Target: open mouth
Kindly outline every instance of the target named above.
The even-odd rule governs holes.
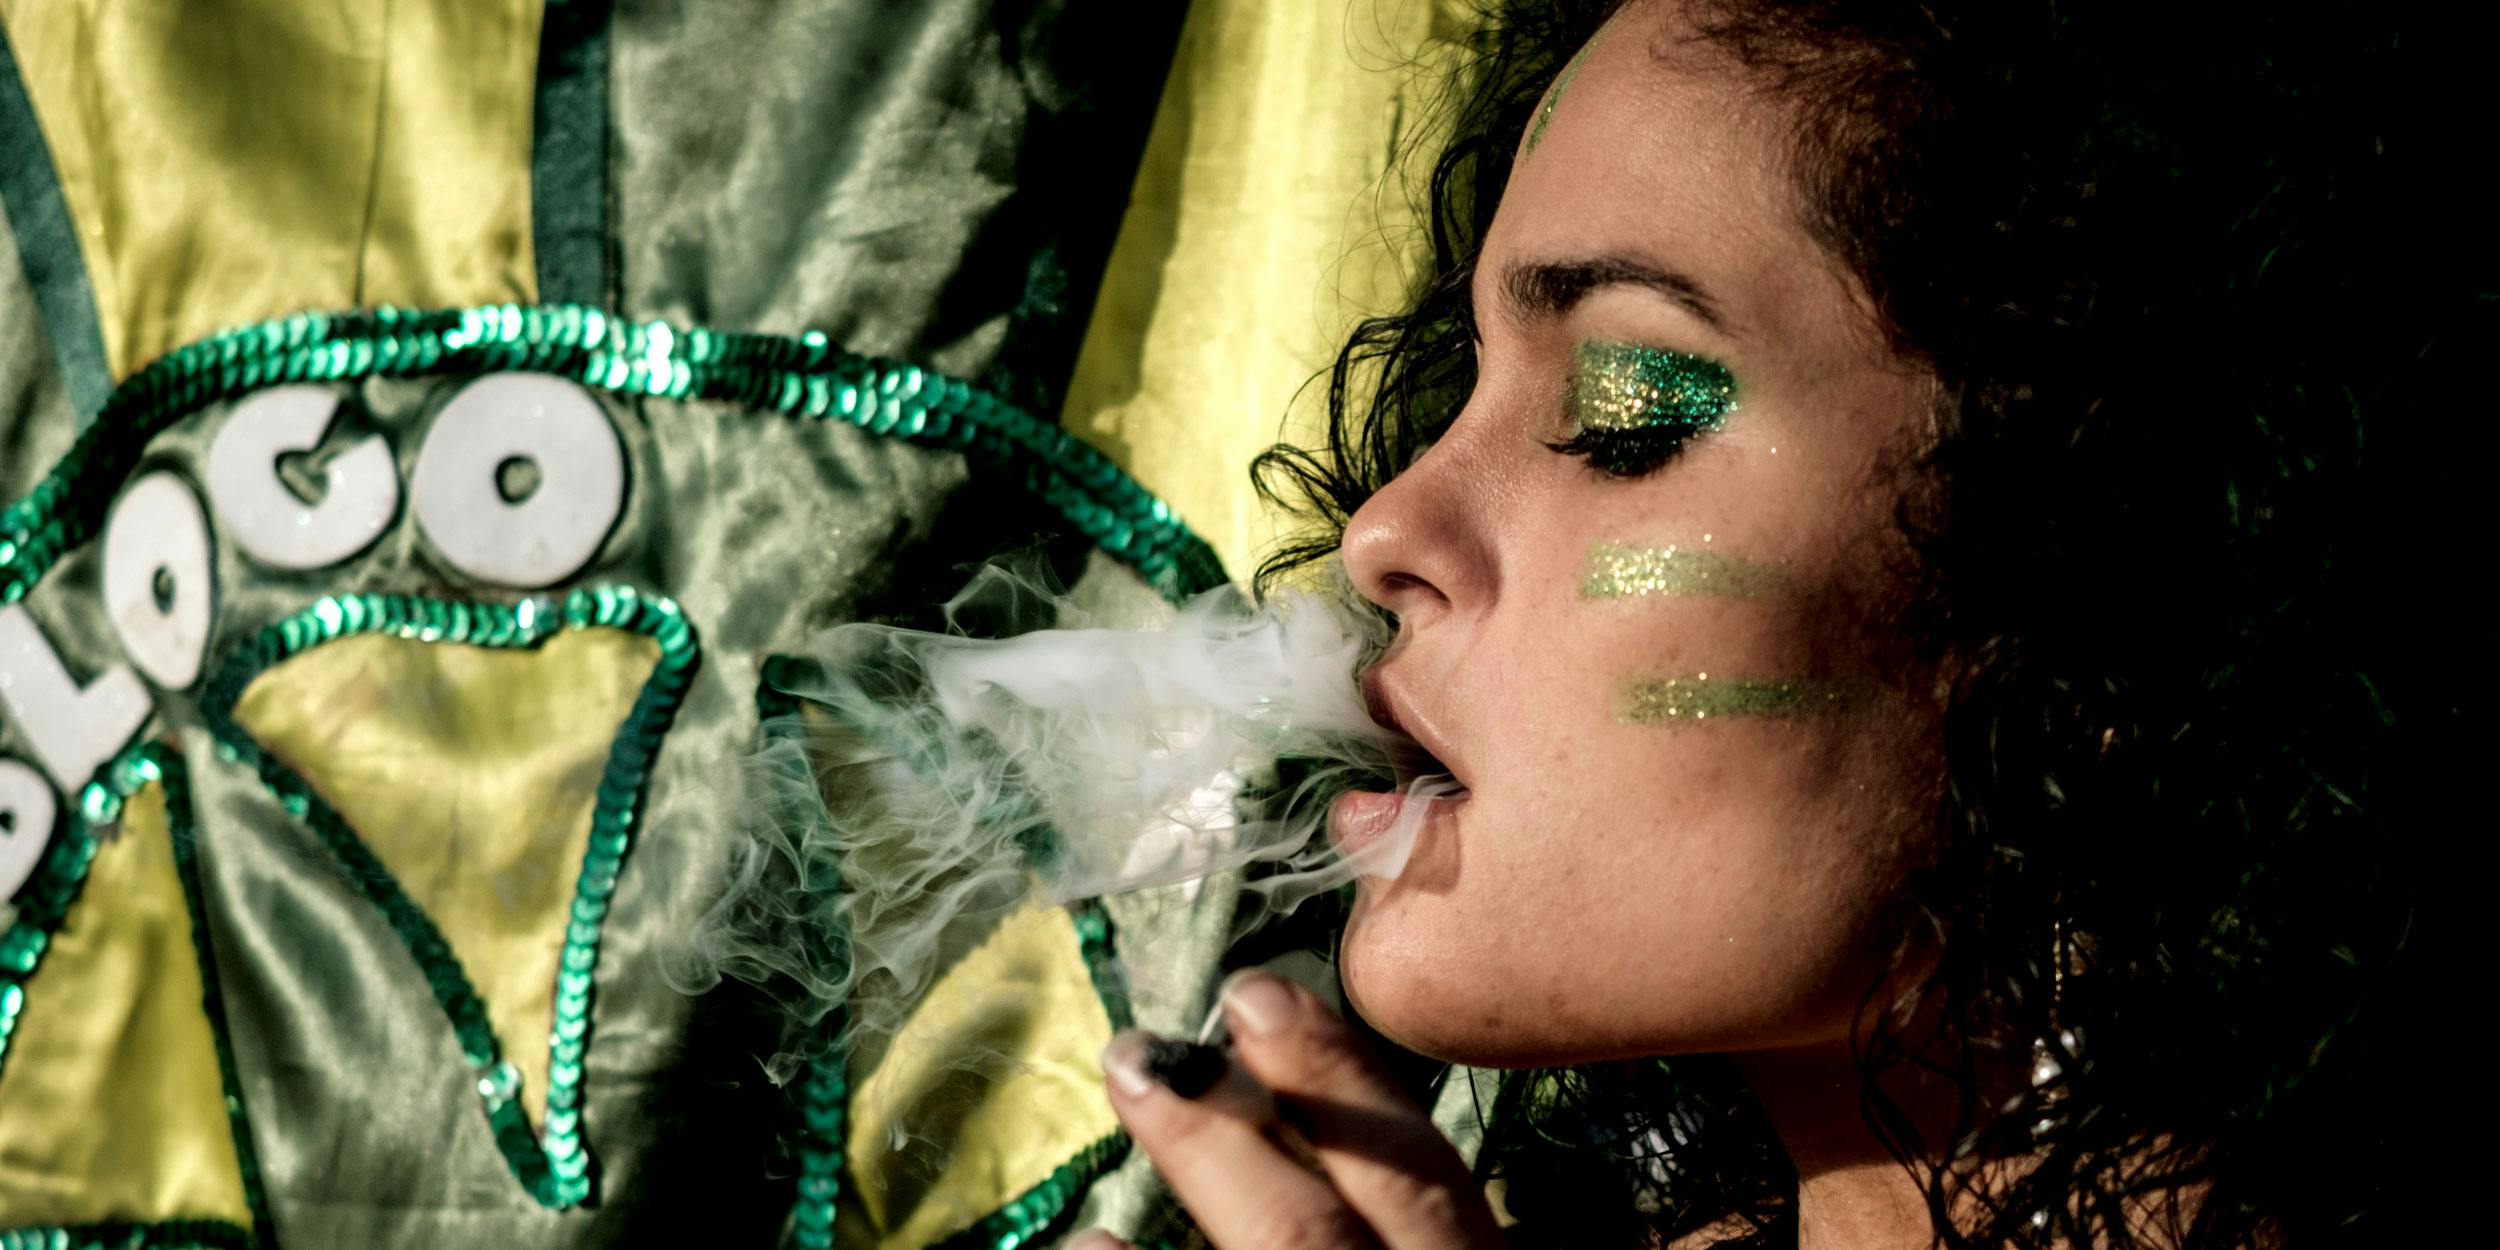
[[[1431,796],[1456,800],[1468,797],[1470,790],[1451,768],[1418,743],[1410,739],[1395,753],[1391,779],[1397,792],[1412,795],[1428,790]]]
[[[1391,877],[1398,874],[1417,837],[1435,822],[1453,818],[1471,793],[1444,772],[1417,777],[1391,791],[1351,790],[1339,796],[1329,809],[1327,824],[1328,838],[1348,859],[1361,863],[1364,874]]]
[[[1412,791],[1418,784],[1438,777],[1462,794],[1467,788],[1458,770],[1446,760],[1429,725],[1415,715],[1400,689],[1385,676],[1383,667],[1376,666],[1363,672],[1360,682],[1365,709],[1375,723],[1391,735],[1390,765],[1400,791]]]
[[[1383,789],[1355,789],[1339,796],[1328,811],[1328,836],[1349,861],[1362,863],[1364,876],[1396,877],[1417,838],[1435,823],[1454,818],[1459,808],[1472,797],[1472,791],[1451,766],[1409,725],[1422,726],[1401,714],[1402,702],[1378,676],[1377,668],[1364,675],[1365,702],[1375,722],[1389,733],[1388,776],[1377,778]]]

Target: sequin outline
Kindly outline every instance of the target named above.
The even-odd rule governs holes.
[[[1225,577],[1215,553],[1169,507],[1097,450],[1062,429],[964,381],[904,363],[838,350],[819,332],[782,336],[628,321],[580,304],[504,305],[434,310],[382,309],[294,315],[224,332],[168,352],[121,384],[44,480],[0,514],[0,605],[23,599],[61,557],[96,535],[111,500],[108,490],[129,476],[153,436],[202,406],[279,384],[514,371],[544,372],[616,394],[721,401],[795,417],[833,421],[916,444],[960,451],[976,463],[1008,472],[1110,556],[1127,564],[1168,597],[1221,585]]]
[[[590,1037],[590,1005],[603,923],[634,836],[653,759],[701,660],[696,630],[671,599],[619,584],[498,604],[376,593],[329,595],[260,631],[226,657],[200,703],[201,716],[225,755],[255,770],[282,807],[312,830],[412,954],[459,1042],[498,1148],[524,1190],[545,1207],[561,1210],[587,1201],[596,1189],[595,1161],[581,1133],[583,1063]],[[532,1130],[485,1007],[441,932],[345,820],[296,773],[262,749],[232,716],[243,691],[257,675],[296,654],[349,635],[380,634],[418,640],[527,650],[566,630],[619,628],[656,641],[661,655],[616,736],[596,792],[589,834],[559,955],[544,1124]]]
[[[255,1243],[247,1231],[224,1221],[188,1220],[141,1224],[121,1222],[0,1230],[0,1250],[253,1250]]]
[[[847,1053],[843,1047],[848,1015],[839,1005],[823,1020],[824,1050],[809,1060],[799,1090],[800,1116],[797,1192],[790,1215],[790,1240],[796,1250],[829,1250],[833,1243],[847,1123]],[[784,691],[798,662],[787,656],[770,656],[762,662],[754,704],[765,737],[798,732],[798,702]],[[847,933],[830,935],[845,963],[848,958]],[[841,886],[838,869],[826,888],[837,892]]]
[[[1161,501],[1090,445],[962,380],[893,361],[833,349],[821,331],[789,337],[630,322],[596,308],[576,304],[501,305],[429,310],[391,308],[292,315],[230,330],[171,351],[123,382],[44,479],[0,514],[0,604],[22,601],[60,559],[98,533],[112,488],[131,474],[152,437],[201,407],[270,386],[377,376],[416,377],[522,370],[549,373],[616,393],[719,401],[852,425],[868,432],[961,452],[976,463],[1009,471],[1108,555],[1132,568],[1167,598],[1179,599],[1227,580],[1213,550]],[[434,940],[415,952],[440,1004],[467,985],[432,923],[410,901],[407,908]],[[513,1102],[500,1118],[488,1098],[499,1145],[519,1176],[538,1150]],[[1108,1155],[1091,1174],[1114,1167],[1127,1139],[1116,1134],[1085,1153]],[[229,753],[260,755],[238,729]],[[372,879],[375,890],[405,897],[386,873]],[[303,788],[303,813],[333,811]],[[254,643],[283,642],[280,623],[264,630]],[[1074,1160],[1033,1192],[1055,1190]],[[401,597],[364,595],[326,599],[337,604]],[[590,1188],[586,1175],[563,1188]],[[338,831],[363,851],[341,820]]]
[[[152,782],[163,788],[171,850],[184,898],[203,988],[202,1003],[220,1073],[221,1091],[252,1230],[220,1220],[187,1219],[148,1223],[114,1222],[0,1229],[0,1250],[246,1250],[276,1246],[238,1073],[224,1025],[225,1017],[197,864],[197,831],[192,816],[186,767],[180,757],[162,742],[137,743],[102,768],[84,788],[44,861],[19,893],[18,916],[0,942],[0,1064],[5,1064],[10,1039],[25,1005],[25,985],[39,967],[51,936],[81,894],[104,830],[117,823],[126,803]]]
[[[810,1060],[801,1081],[798,1194],[789,1222],[794,1250],[828,1250],[833,1245],[847,1121],[847,1054],[842,1045],[846,1014],[837,1009],[824,1021],[825,1050]],[[1034,1186],[970,1226],[935,1243],[933,1250],[1016,1250],[1059,1233],[1093,1183],[1125,1159],[1132,1141],[1124,1132],[1116,1131],[1088,1145]],[[1134,1023],[1128,991],[1116,957],[1114,926],[1107,910],[1096,900],[1082,900],[1067,907],[1088,974],[1114,1033]],[[796,731],[798,703],[784,692],[801,660],[775,655],[764,662],[755,701],[765,735]],[[828,888],[840,889],[838,877]]]

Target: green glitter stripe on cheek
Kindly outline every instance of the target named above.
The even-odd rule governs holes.
[[[1685,546],[1641,547],[1602,539],[1592,546],[1585,564],[1580,593],[1583,598],[1625,598],[1655,595],[1751,598],[1787,583],[1786,575],[1773,566]]]
[[[1767,680],[1712,678],[1705,672],[1690,676],[1638,680],[1626,687],[1617,715],[1623,724],[1673,724],[1702,721],[1714,717],[1726,718],[1792,715],[1827,709],[1844,701],[1839,690],[1820,683]]]
[[[1664,427],[1689,433],[1718,428],[1735,406],[1733,376],[1723,365],[1701,356],[1633,344],[1589,342],[1576,347],[1572,408],[1580,431],[1619,431]]]

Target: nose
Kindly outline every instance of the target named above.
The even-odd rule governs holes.
[[[1373,495],[1350,518],[1340,547],[1344,566],[1357,591],[1397,616],[1409,630],[1445,614],[1480,612],[1498,589],[1492,532],[1496,501],[1504,494],[1490,465],[1473,449],[1459,426]]]

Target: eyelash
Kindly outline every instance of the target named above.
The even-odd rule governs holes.
[[[1591,468],[1610,477],[1639,480],[1663,468],[1678,455],[1697,429],[1676,425],[1657,425],[1617,431],[1584,429],[1562,442],[1546,444],[1550,450],[1585,461]]]
[[[1564,400],[1566,424],[1575,431],[1564,442],[1548,445],[1555,451],[1581,459],[1597,472],[1616,478],[1637,479],[1658,471],[1675,458],[1694,435],[1720,428],[1733,405],[1734,380],[1723,366],[1708,358],[1652,347],[1599,340],[1582,342],[1574,348],[1574,367]]]

